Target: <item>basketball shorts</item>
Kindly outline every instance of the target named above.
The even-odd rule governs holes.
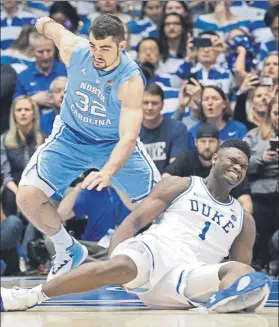
[[[108,160],[117,142],[117,141],[87,139],[71,129],[57,116],[54,122],[52,133],[46,140],[44,144],[39,147],[30,160],[24,171],[19,185],[27,185],[39,187],[49,198],[55,193],[61,196],[61,192],[67,188],[78,176],[88,170],[93,168],[101,170]],[[150,192],[155,183],[159,182],[161,178],[160,174],[152,160],[147,154],[142,144],[138,141],[134,151],[123,167],[116,175],[111,178],[111,183],[121,191],[127,194],[132,201],[138,201],[147,196]]]
[[[199,307],[204,305],[210,296],[218,290],[220,281],[218,275],[220,268],[229,263],[207,264],[197,261],[193,255],[191,249],[184,246],[183,249],[173,242],[173,246],[169,247],[163,246],[159,238],[147,234],[142,234],[127,240],[117,246],[110,256],[125,255],[129,257],[133,260],[137,267],[138,272],[136,278],[123,286],[127,292],[135,294],[149,307],[155,309],[189,309]],[[183,253],[187,256],[180,257]]]

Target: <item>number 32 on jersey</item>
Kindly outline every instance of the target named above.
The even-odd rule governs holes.
[[[90,111],[90,114],[100,117],[105,118],[107,117],[106,110],[105,106],[96,101],[90,101],[90,100],[89,96],[85,93],[80,91],[76,91],[75,93],[78,97],[79,95],[79,104],[76,100],[75,102],[75,106],[79,109],[84,112],[86,112]]]

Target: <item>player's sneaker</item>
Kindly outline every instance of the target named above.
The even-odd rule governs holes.
[[[64,274],[74,268],[78,266],[86,259],[88,255],[88,251],[86,247],[73,238],[73,244],[72,246],[67,248],[65,252],[59,252],[55,255],[53,264],[47,278],[47,282],[55,278]]]
[[[35,306],[36,305],[40,302],[40,297],[39,293],[41,292],[42,286],[43,285],[40,285],[32,289],[13,288],[11,289],[1,288],[0,303],[0,310],[1,312],[8,311],[24,311]]]
[[[222,313],[229,312],[237,312],[242,310],[249,311],[258,311],[263,308],[268,298],[270,292],[271,284],[271,280],[266,274],[259,272],[253,272],[242,276],[235,281],[229,288],[219,291],[215,292],[209,299],[206,304],[208,311],[214,311]]]

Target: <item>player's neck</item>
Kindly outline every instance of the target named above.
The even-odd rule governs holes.
[[[229,201],[229,194],[231,190],[231,189],[228,188],[228,184],[224,181],[226,180],[218,179],[214,176],[213,175],[212,170],[209,175],[205,180],[204,178],[204,182],[211,195],[217,200],[224,203]]]

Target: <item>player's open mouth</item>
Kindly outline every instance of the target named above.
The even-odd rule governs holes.
[[[99,63],[104,63],[104,61],[103,60],[94,58],[94,62]]]
[[[230,177],[231,177],[235,180],[237,181],[240,180],[240,175],[235,173],[235,172],[232,171],[228,171]]]

